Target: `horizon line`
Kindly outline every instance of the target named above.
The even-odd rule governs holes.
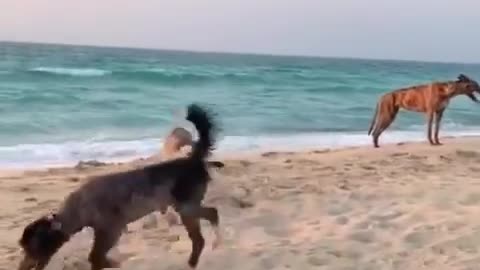
[[[379,58],[371,57],[373,58],[352,56],[326,56],[302,54],[289,54],[254,52],[217,51],[211,50],[180,49],[147,47],[139,47],[119,45],[103,45],[81,44],[67,43],[53,42],[31,41],[0,40],[0,43],[23,44],[43,45],[73,47],[82,47],[104,49],[125,49],[134,50],[157,51],[175,52],[197,54],[221,54],[226,55],[249,56],[276,57],[296,58],[327,59],[350,60],[370,61],[393,62],[425,63],[434,64],[445,64],[468,65],[479,65],[480,62],[445,61],[435,60],[398,59],[392,58]]]

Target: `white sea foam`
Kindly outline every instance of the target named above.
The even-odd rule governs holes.
[[[42,167],[60,165],[73,165],[81,160],[94,160],[110,162],[120,162],[150,156],[158,151],[162,143],[161,139],[145,139],[141,140],[117,141],[101,141],[67,142],[59,144],[26,144],[0,147],[0,166],[6,168]],[[332,149],[353,146],[371,145],[371,138],[363,133],[331,133],[315,133],[291,135],[232,136],[225,136],[219,143],[216,152],[220,154],[224,153],[258,151],[287,151],[330,148]],[[381,144],[413,141],[425,141],[425,132],[417,131],[386,131],[381,139]],[[480,136],[480,128],[475,130],[455,131],[443,130],[441,136]]]

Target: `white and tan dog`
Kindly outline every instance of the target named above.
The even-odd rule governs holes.
[[[193,142],[193,137],[191,133],[187,130],[181,127],[175,127],[169,134],[165,139],[164,145],[163,145],[160,158],[164,161],[173,159],[181,157],[186,155],[191,149]]]
[[[188,155],[192,149],[194,143],[192,134],[186,129],[181,127],[175,127],[169,134],[165,139],[165,141],[161,151],[161,155],[160,157],[162,161],[165,161],[184,157]],[[207,164],[209,167],[222,168],[224,167],[224,163],[219,161],[207,161]]]

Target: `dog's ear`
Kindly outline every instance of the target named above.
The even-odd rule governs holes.
[[[461,82],[470,82],[471,80],[470,78],[463,74],[460,74],[457,78],[458,81]]]

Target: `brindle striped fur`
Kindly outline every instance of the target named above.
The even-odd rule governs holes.
[[[379,147],[378,140],[380,136],[390,125],[394,120],[397,114],[400,109],[422,113],[426,114],[427,120],[427,137],[431,145],[439,145],[441,144],[438,138],[440,123],[444,112],[448,105],[451,98],[460,95],[466,95],[475,102],[479,102],[473,93],[475,92],[480,93],[480,88],[477,82],[460,73],[456,81],[438,82],[410,87],[396,90],[383,95],[377,104],[374,116],[367,135],[372,135],[374,147]],[[432,128],[434,122],[435,124],[434,134],[432,139]]]

